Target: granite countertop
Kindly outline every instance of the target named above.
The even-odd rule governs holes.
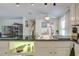
[[[49,40],[51,39],[45,40],[46,39],[42,39],[36,40],[38,39],[34,40],[29,40],[17,39],[0,39],[0,41],[72,41],[69,39],[64,38],[62,39],[56,39],[58,40],[53,39]]]
[[[9,38],[0,38],[0,41],[71,41],[69,36],[61,36],[63,37],[59,36],[58,38],[50,39],[34,39],[36,40],[28,39],[30,40],[26,39],[21,39]]]
[[[30,40],[27,39],[23,40],[25,39],[21,39],[11,38],[2,38],[4,37],[0,38],[0,41],[71,41],[70,38],[70,36],[54,36],[54,39],[34,39],[36,40],[28,39]]]

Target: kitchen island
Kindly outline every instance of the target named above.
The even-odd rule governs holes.
[[[20,56],[18,55],[29,56],[69,56],[71,52],[71,50],[73,46],[73,44],[74,42],[70,40],[8,40],[4,41],[6,40],[1,40],[0,43],[0,55],[10,55],[8,56],[13,55],[15,55]],[[30,53],[25,52],[23,53],[10,53],[10,47],[14,46],[13,45],[11,46],[12,43],[16,44],[17,43],[19,42],[20,44],[24,42],[24,43],[29,43],[27,42],[31,43],[30,42],[34,43],[33,48],[32,50],[34,50]],[[18,43],[18,45],[19,45],[19,44]],[[26,45],[27,45],[28,44],[26,44]],[[16,48],[15,47],[15,49],[16,49]]]

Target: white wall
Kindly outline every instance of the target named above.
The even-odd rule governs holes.
[[[65,25],[61,23],[63,22],[61,21],[65,20],[65,15],[64,15],[60,17],[59,20],[59,35],[62,35],[62,25]]]
[[[41,25],[42,22],[46,22],[42,19],[38,20],[36,20],[36,33],[37,35],[41,35],[43,32],[47,30],[47,28],[42,28]]]
[[[45,31],[49,28],[48,27],[46,28],[42,28],[41,26],[41,22],[45,22],[45,20],[43,19],[38,20],[40,19],[36,20],[36,34],[40,36],[42,33],[47,32]],[[58,19],[51,19],[51,23],[52,21],[54,26],[53,28],[54,32],[55,35],[56,33],[57,28],[58,30]]]
[[[30,19],[27,19],[27,17],[24,17],[23,20],[23,39],[24,39],[30,35],[32,35],[32,29],[31,31],[32,27],[31,29],[32,24]],[[28,23],[28,27],[26,27],[26,22],[25,21],[29,22]]]
[[[30,21],[25,17],[23,19],[23,39],[25,39],[29,34],[30,36],[30,29],[28,25],[28,27],[24,26],[26,25],[25,21]],[[28,23],[29,23],[30,22],[28,22]]]
[[[70,14],[70,10],[68,10],[59,20],[59,27],[60,31],[59,29],[60,33],[61,36],[61,25],[64,25],[60,23],[63,21],[62,20],[66,19],[65,20],[65,36],[70,36],[71,34],[71,27]]]
[[[71,26],[70,15],[70,10],[68,10],[65,17],[66,21],[65,25],[66,27],[66,36],[71,36],[71,31],[72,33]]]
[[[25,17],[24,19],[23,17],[23,39],[25,39],[25,37],[32,34],[31,30],[31,26],[30,28],[31,24],[30,20]],[[43,19],[35,19],[36,23],[36,30],[35,30],[36,32],[36,36],[41,36],[41,34],[47,31],[48,27],[44,28],[40,27],[42,26],[41,23],[46,21]],[[56,34],[56,30],[58,29],[58,19],[51,19],[51,23],[52,21],[54,25],[53,31],[54,29],[54,34]],[[28,21],[29,25],[28,27],[25,27],[25,23],[26,19]]]

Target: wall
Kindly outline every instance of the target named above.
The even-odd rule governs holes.
[[[23,20],[23,38],[24,40],[27,35],[28,34],[29,34],[28,28],[26,27],[25,26],[25,21],[27,20],[29,20],[24,17]]]
[[[66,18],[65,22],[66,21],[65,25],[66,29],[66,36],[71,36],[71,26],[70,15],[70,11],[69,9],[66,13],[65,20]]]
[[[43,32],[47,30],[47,28],[42,28],[41,25],[42,22],[46,22],[42,19],[38,20],[36,20],[36,33],[37,35],[41,35]]]
[[[60,32],[59,32],[61,36],[62,31],[61,33],[61,25],[64,25],[60,23],[63,21],[61,20],[65,20],[65,36],[70,36],[71,34],[71,27],[70,14],[70,10],[68,10],[61,18],[60,16],[59,23],[59,28]]]
[[[32,34],[30,25],[31,26],[31,22],[30,22],[30,19],[28,19],[25,17],[25,18],[23,18],[23,39],[25,39],[25,37],[27,37],[27,36]],[[45,20],[44,19],[35,19],[36,22],[36,30],[35,30],[36,31],[36,38],[37,36],[41,36],[42,33],[46,32],[48,28],[48,27],[44,28],[41,27],[42,25],[41,24],[42,22],[45,22]],[[56,30],[58,29],[58,19],[51,19],[51,22],[53,22],[54,25],[53,30],[54,30],[54,34],[56,34]],[[25,22],[27,20],[29,25],[28,27],[25,27]],[[37,39],[37,38],[36,39]]]
[[[32,35],[31,26],[31,24],[30,20],[25,17],[23,19],[23,39],[24,39],[30,35]],[[27,21],[28,27],[26,26],[26,22],[24,21]]]
[[[36,20],[36,35],[41,36],[41,34],[47,31],[48,27],[44,28],[40,27],[42,26],[41,23],[46,21],[43,19],[38,20],[40,19]],[[54,30],[54,36],[56,33],[57,28],[58,30],[58,19],[51,19],[50,23],[51,22],[52,22],[54,26],[52,29]]]

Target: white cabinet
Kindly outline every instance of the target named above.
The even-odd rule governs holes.
[[[8,53],[9,49],[9,42],[7,41],[0,41],[0,55],[18,55],[16,56],[24,55],[28,56],[28,55],[41,56],[69,56],[70,55],[70,51],[72,46],[72,42],[70,41],[35,41],[34,48],[34,52],[31,54],[27,54],[25,53],[21,54],[23,53],[15,54],[17,53],[13,54]],[[79,55],[79,47],[75,46],[77,47],[76,50],[76,55]]]
[[[70,48],[65,47],[67,48],[61,47],[62,48],[58,47],[60,48],[55,48],[55,52],[54,55],[57,56],[69,56],[70,54]]]
[[[9,42],[7,41],[0,41],[0,55],[8,55],[9,46]]]
[[[79,56],[79,44],[75,43],[74,42],[75,46],[75,56]]]
[[[70,7],[70,21],[71,25],[74,25],[75,23],[74,24],[75,20],[75,4],[72,4]]]
[[[76,6],[76,24],[79,24],[79,3],[77,3]]]
[[[36,42],[35,43],[35,47],[53,47],[54,45],[53,46],[53,41],[38,41]]]
[[[54,50],[52,50],[53,46],[53,43],[50,41],[44,41],[46,42],[41,41],[37,41],[36,43],[35,41],[35,54],[33,55],[42,56],[49,56],[54,55]]]
[[[39,41],[41,42],[35,42],[35,51],[34,55],[43,56],[69,56],[70,55],[70,51],[71,49],[72,43],[67,41],[68,42],[62,42],[64,41],[59,42],[58,40],[58,42],[54,41],[50,42],[49,41],[47,42],[43,42]]]
[[[74,23],[79,24],[79,3],[75,4],[72,4],[70,7],[70,17],[71,23],[72,25],[76,24]],[[75,21],[75,19],[76,19],[76,20]]]
[[[37,49],[36,48],[36,52],[35,55],[42,56],[49,56],[54,55],[54,52],[52,52],[51,48],[47,47],[41,47]]]

